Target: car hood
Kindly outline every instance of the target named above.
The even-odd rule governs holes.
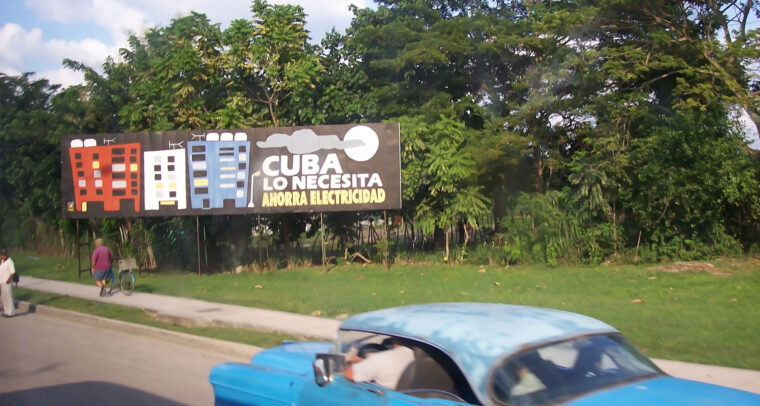
[[[625,406],[652,405],[685,406],[710,406],[729,405],[736,406],[749,405],[756,406],[760,405],[760,395],[715,385],[665,376],[662,376],[593,393],[571,401],[566,404],[576,406],[607,405]]]

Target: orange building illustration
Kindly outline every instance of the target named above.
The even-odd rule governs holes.
[[[98,146],[94,139],[88,139],[82,140],[76,139],[71,141],[71,147],[69,151],[76,205],[75,211],[87,212],[89,206],[102,204],[103,210],[107,212],[117,212],[121,210],[129,210],[132,206],[135,212],[140,212],[140,189],[141,173],[140,163],[141,149],[139,143],[118,144]]]

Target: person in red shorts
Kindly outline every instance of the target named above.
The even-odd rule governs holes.
[[[95,240],[96,247],[93,252],[91,264],[91,272],[97,286],[100,287],[100,296],[105,296],[106,282],[112,271],[111,268],[111,264],[113,260],[113,254],[109,248],[104,245],[102,239],[99,238]]]

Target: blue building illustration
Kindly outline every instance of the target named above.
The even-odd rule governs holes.
[[[187,147],[190,187],[191,207],[195,209],[244,208],[247,204],[248,173],[250,144],[245,133],[235,133],[225,132],[220,135],[216,133],[207,133],[204,141],[189,141]]]

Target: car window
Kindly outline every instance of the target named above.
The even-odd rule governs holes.
[[[359,355],[363,357],[367,353],[383,350],[391,347],[390,341],[390,336],[381,334],[350,330],[340,330],[332,350],[333,353],[346,355],[347,359],[355,355]]]
[[[477,399],[468,382],[455,362],[444,352],[426,343],[414,340],[404,339],[404,345],[412,349],[415,355],[413,372],[403,376],[407,381],[399,383],[398,391],[413,396],[421,398],[435,398],[459,401],[463,403],[478,404]],[[348,359],[355,355],[362,357],[372,356],[372,352],[383,351],[392,347],[391,336],[380,334],[349,330],[340,330],[333,351],[345,355]]]
[[[659,369],[633,347],[619,334],[584,337],[552,344],[527,350],[509,358],[494,370],[491,381],[491,395],[499,404],[536,405],[555,402],[560,399],[577,396],[612,385],[661,373]]]

